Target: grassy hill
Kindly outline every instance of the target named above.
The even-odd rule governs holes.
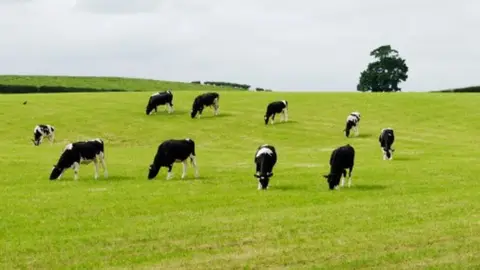
[[[134,78],[112,77],[94,77],[80,76],[76,77],[72,76],[27,76],[5,75],[0,75],[0,85],[15,85],[38,86],[52,86],[69,87],[88,88],[100,90],[105,89],[117,89],[127,91],[158,91],[168,89],[172,89],[175,91],[186,91],[199,90],[208,91],[221,89],[224,90],[233,90],[238,91],[238,89],[227,87],[220,88],[209,85],[205,85],[193,84],[185,82],[176,82]]]
[[[57,94],[54,100],[47,94],[3,95],[0,99],[1,113],[0,118],[0,189],[2,200],[0,207],[0,242],[4,243],[0,253],[0,269],[63,269],[67,268],[136,269],[209,269],[266,268],[385,269],[473,269],[480,266],[478,251],[480,244],[480,188],[478,184],[480,147],[478,142],[480,96],[425,93],[405,93],[397,95],[339,93],[258,93],[235,91],[221,93],[219,117],[212,117],[212,109],[205,109],[203,118],[192,120],[188,114],[192,100],[200,91],[178,91],[174,95],[175,113],[169,115],[161,109],[157,115],[147,116],[143,113],[148,93]],[[69,169],[60,181],[49,181],[48,177],[64,146],[70,141],[102,137],[106,144],[106,159],[110,178],[93,180],[93,164],[81,165],[78,181],[73,181],[73,172]],[[159,143],[166,139],[186,137],[195,139],[200,178],[193,180],[193,170],[189,166],[187,179],[180,180],[182,164],[174,164],[174,178],[167,181],[164,167],[154,181],[147,180],[147,171]],[[348,143],[357,150],[352,187],[330,192],[322,175],[327,173],[329,156],[333,148]],[[253,160],[256,147],[264,143],[273,144],[279,153],[269,191],[257,191]],[[288,99],[290,122],[264,126],[263,116],[266,103],[278,99]],[[391,126],[396,130],[395,155],[393,161],[384,161],[377,140],[380,129]],[[57,141],[52,145],[46,142],[36,148],[30,141],[34,125],[47,122],[57,128]],[[346,139],[342,133],[346,116],[353,110],[361,111],[360,137]]]

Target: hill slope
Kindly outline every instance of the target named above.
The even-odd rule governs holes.
[[[160,109],[158,115],[146,116],[143,111],[149,93],[57,94],[55,99],[46,94],[1,96],[0,155],[1,229],[0,268],[59,269],[71,268],[202,269],[266,268],[385,269],[451,268],[468,269],[479,265],[480,227],[480,188],[478,184],[480,147],[478,142],[480,96],[473,95],[404,93],[400,95],[351,94],[223,92],[220,96],[220,117],[212,117],[212,109],[205,109],[203,118],[192,120],[188,115],[193,97],[201,92],[175,92],[175,113],[168,115]],[[81,165],[79,181],[74,182],[71,169],[57,182],[47,180],[51,169],[67,142],[102,137],[106,143],[106,159],[110,178],[93,180],[93,164]],[[193,169],[188,167],[187,179],[180,180],[182,164],[174,164],[174,178],[167,181],[164,167],[154,181],[147,181],[147,171],[159,143],[166,138],[194,138],[201,178],[193,179]],[[351,143],[357,151],[352,187],[330,192],[322,175],[328,172],[328,161],[332,148]],[[264,143],[274,144],[278,151],[278,161],[269,191],[258,191],[254,173],[253,157],[256,147]],[[290,122],[268,126],[263,125],[263,115],[267,102],[279,99],[288,99]],[[396,130],[395,155],[393,161],[383,161],[377,138],[381,128],[390,126]],[[57,128],[57,142],[51,146],[47,142],[35,148],[30,141],[34,125],[48,122]],[[360,137],[346,139],[342,133],[346,116],[353,110],[361,111]]]
[[[203,85],[180,82],[165,81],[146,79],[115,77],[108,77],[56,76],[26,76],[0,75],[0,85],[14,85],[37,86],[50,86],[69,87],[88,88],[100,90],[105,89],[117,89],[125,91],[146,91],[153,92],[162,90],[171,89],[175,91],[200,90],[207,91],[220,90],[226,90],[239,91],[238,89],[227,87],[216,87],[209,85]]]

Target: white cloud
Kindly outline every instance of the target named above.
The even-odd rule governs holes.
[[[281,0],[208,0],[202,1],[180,0],[14,0],[0,0],[0,63],[0,74],[52,74],[144,77],[169,80],[217,80],[238,82],[266,88],[300,90],[354,90],[360,73],[371,59],[368,52],[381,45],[390,44],[406,59],[410,69],[408,81],[400,85],[406,91],[429,90],[478,84],[476,66],[480,56],[478,49],[480,41],[476,34],[480,21],[474,10],[480,10],[480,2],[472,0],[444,1],[382,0],[344,0],[328,1],[302,0],[293,1]]]

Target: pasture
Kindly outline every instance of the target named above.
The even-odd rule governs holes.
[[[396,93],[389,94],[220,92],[220,116],[213,117],[212,108],[206,108],[201,119],[192,120],[189,116],[192,100],[200,91],[177,91],[173,88],[175,113],[168,115],[161,106],[157,115],[144,115],[149,92],[1,95],[0,188],[2,200],[0,206],[0,269],[7,269],[280,269],[284,268],[299,269],[478,269],[480,265],[480,188],[478,184],[480,148],[478,141],[480,96],[475,94]],[[49,174],[66,143],[97,137],[104,139],[109,178],[93,179],[93,164],[80,166],[79,181],[73,181],[73,170],[67,171],[60,181],[48,181]],[[155,180],[147,180],[148,167],[160,142],[167,139],[187,137],[195,140],[200,179],[193,179],[193,169],[189,166],[186,180],[181,180],[181,163],[173,165],[174,179],[165,180],[166,168],[162,169]],[[328,159],[333,148],[348,143],[356,148],[352,187],[330,192],[322,175],[329,172]],[[274,144],[278,153],[278,161],[268,191],[258,191],[253,160],[256,147],[264,143]],[[285,98],[289,103],[289,122],[265,126],[263,120],[266,103]],[[384,162],[378,140],[379,131],[385,127],[395,128],[394,160]],[[51,146],[47,140],[36,148],[31,141],[34,126],[39,123],[52,124],[56,129],[56,142]],[[353,110],[361,112],[360,137],[346,139],[342,132],[346,116]]]

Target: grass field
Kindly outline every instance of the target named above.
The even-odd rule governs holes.
[[[283,269],[480,269],[480,188],[478,184],[480,148],[477,142],[480,128],[480,96],[475,94],[441,94],[423,93],[367,94],[221,92],[219,117],[212,117],[212,109],[206,109],[202,119],[192,120],[188,115],[192,100],[200,91],[174,92],[175,114],[167,115],[162,108],[157,115],[147,116],[143,113],[149,93],[42,94],[1,96],[0,189],[2,199],[0,206],[0,269]],[[81,165],[78,182],[73,181],[73,173],[70,169],[60,181],[48,181],[48,175],[67,142],[97,137],[104,139],[110,178],[93,180],[93,165]],[[174,165],[174,178],[167,181],[164,168],[153,182],[147,180],[148,169],[159,143],[166,139],[186,137],[195,139],[200,178],[193,180],[193,170],[189,166],[187,179],[180,180],[181,164]],[[352,187],[330,192],[322,175],[328,172],[328,160],[332,149],[347,143],[353,144],[357,152]],[[277,149],[279,159],[268,191],[258,191],[254,173],[253,158],[256,148],[263,143],[273,144]],[[262,124],[266,103],[278,99],[288,99],[290,122],[268,126]],[[384,161],[377,139],[381,128],[389,126],[396,130],[394,161]],[[57,140],[53,146],[46,142],[36,148],[31,141],[34,126],[40,122],[55,125]],[[342,133],[347,114],[355,110],[361,111],[360,137],[346,139]]]

